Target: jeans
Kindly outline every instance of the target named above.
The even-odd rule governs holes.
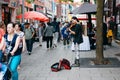
[[[10,70],[12,74],[12,80],[18,80],[18,73],[17,68],[20,63],[21,59],[21,55],[19,55],[11,57],[11,60],[9,64]]]
[[[30,52],[32,52],[33,44],[33,43],[32,39],[27,39],[26,42],[27,51]]]
[[[50,37],[46,37],[47,44],[47,48],[51,48],[52,47],[53,37],[51,35]]]

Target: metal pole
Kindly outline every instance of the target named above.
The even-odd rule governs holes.
[[[24,0],[22,0],[22,23],[24,23]]]

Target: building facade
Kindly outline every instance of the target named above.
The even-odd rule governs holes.
[[[14,22],[15,21],[15,17],[14,19],[15,16],[15,11],[16,13],[15,8],[16,7],[18,6],[18,1],[16,0],[0,0],[0,21],[4,21],[4,22],[6,25],[10,22]]]
[[[119,39],[120,41],[120,0],[116,0],[116,18],[117,30],[117,39]]]

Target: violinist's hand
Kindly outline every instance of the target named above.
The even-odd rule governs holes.
[[[75,34],[76,33],[69,28],[69,30],[71,34]]]
[[[73,31],[69,31],[72,33],[70,34],[75,34],[75,32]]]

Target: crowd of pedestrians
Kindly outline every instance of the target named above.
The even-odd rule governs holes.
[[[16,70],[20,69],[21,61],[21,54],[26,50],[27,50],[27,54],[30,55],[32,54],[33,46],[34,42],[38,42],[40,47],[42,47],[43,44],[41,43],[46,42],[46,50],[48,51],[60,45],[56,44],[61,41],[63,42],[63,46],[66,47],[66,46],[70,46],[70,42],[72,43],[71,47],[74,47],[75,56],[75,60],[73,66],[77,67],[81,65],[80,64],[79,57],[80,59],[79,48],[80,44],[83,42],[84,28],[84,27],[79,21],[76,17],[72,17],[71,21],[69,22],[64,22],[62,23],[57,21],[57,18],[54,18],[53,21],[45,22],[41,22],[37,24],[37,27],[34,22],[30,23],[27,22],[23,24],[15,23],[9,23],[5,26],[4,22],[0,22],[0,62],[3,62],[3,56],[8,58],[9,55],[9,59],[5,59],[9,61],[9,67],[12,74],[12,80],[18,80],[18,71]],[[112,44],[112,40],[114,36],[114,33],[115,25],[112,18],[111,19],[108,23],[108,25],[105,23],[103,23],[103,45],[107,45],[107,44],[111,46]],[[96,47],[96,27],[88,26],[87,36],[89,37],[90,43],[90,47],[91,49],[95,49]]]

